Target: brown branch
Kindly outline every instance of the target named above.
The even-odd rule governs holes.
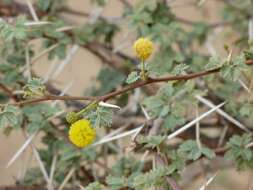
[[[97,100],[97,98],[96,97],[84,96],[65,96],[53,95],[49,94],[47,95],[39,98],[33,99],[22,101],[15,103],[16,106],[23,106],[29,104],[37,103],[46,101],[55,100],[61,100],[65,101],[72,100],[85,100],[83,101],[92,100]]]
[[[249,65],[253,65],[253,60],[246,60],[246,64]]]
[[[132,6],[131,3],[126,0],[120,0],[121,3],[128,8],[130,8],[131,10]]]
[[[169,176],[166,176],[165,178],[167,182],[173,190],[182,190],[182,189],[178,184],[175,179]],[[157,153],[155,153],[155,157],[157,161],[161,166],[165,166],[169,164],[167,163],[166,162],[162,157],[162,156]]]
[[[13,99],[13,100],[17,101],[17,98],[16,97],[9,88],[4,85],[5,84],[0,83],[0,88],[3,92],[7,93],[5,94],[7,95]]]
[[[177,76],[173,76],[158,78],[149,78],[149,79],[145,81],[141,81],[128,85],[121,89],[101,97],[100,100],[105,101],[121,94],[123,94],[126,92],[149,84],[162,82],[173,81],[181,81],[188,80],[199,77],[207,75],[214,73],[219,72],[220,69],[218,68],[212,70],[189,74],[185,75]]]
[[[106,101],[110,99],[119,95],[121,95],[131,90],[155,83],[171,81],[183,81],[188,80],[199,77],[208,75],[210,74],[219,72],[219,68],[212,70],[189,74],[185,75],[177,76],[173,76],[158,78],[149,78],[145,81],[138,81],[134,83],[128,85],[120,89],[102,96],[93,96],[95,97],[89,96],[68,96],[48,95],[35,99],[27,100],[15,103],[15,105],[19,106],[23,106],[29,104],[35,103],[52,100],[62,100],[66,101],[71,100],[81,100],[102,101]]]
[[[193,21],[189,20],[179,17],[175,17],[175,20],[182,23],[186,25],[190,25],[190,26],[194,25],[198,23],[198,21]],[[222,27],[229,26],[230,23],[228,22],[218,22],[216,23],[211,23],[207,25],[209,28],[213,28]]]

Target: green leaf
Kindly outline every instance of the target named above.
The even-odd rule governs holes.
[[[184,64],[179,64],[173,69],[172,74],[177,75],[184,74],[185,72],[189,67],[188,65]]]
[[[118,190],[122,188],[127,186],[126,179],[122,177],[118,177],[108,176],[106,179],[106,183],[109,185],[111,190]]]
[[[140,174],[138,175],[134,178],[132,186],[137,190],[145,190],[149,189],[153,187],[158,187],[162,186],[165,181],[165,179],[164,177],[171,174],[174,170],[172,168],[164,166],[161,166],[148,172],[144,174]]]
[[[150,136],[144,137],[139,140],[139,143],[144,144],[145,144],[145,147],[152,148],[158,147],[159,145],[163,143],[166,138],[166,136],[162,136],[158,135],[159,136]]]
[[[37,0],[37,4],[38,8],[42,10],[43,11],[49,10],[48,9],[50,6],[51,0]]]
[[[205,67],[206,70],[210,70],[215,69],[220,67],[224,64],[224,60],[223,62],[220,57],[214,56],[210,58],[208,63]]]
[[[22,16],[19,16],[17,19],[15,24],[13,25],[11,25],[2,20],[0,22],[0,37],[7,41],[11,41],[15,39],[20,40],[24,40],[27,36],[27,27],[25,26],[26,18]]]
[[[171,160],[171,164],[169,166],[173,172],[174,172],[182,170],[185,166],[185,159],[181,156],[183,155],[178,154],[180,153],[174,150],[172,152],[171,150],[168,154],[168,155]]]
[[[235,135],[230,138],[228,143],[227,144],[228,151],[225,153],[225,157],[226,159],[235,161],[236,165],[238,169],[248,168],[249,167],[253,168],[253,154],[252,150],[248,147],[247,146],[251,141],[252,143],[252,138],[251,134],[245,134],[241,136]]]
[[[127,83],[129,84],[137,81],[140,77],[136,71],[132,72],[128,75],[126,82]]]
[[[187,158],[190,160],[196,160],[201,156],[201,152],[196,142],[197,141],[190,140],[185,141],[183,144],[180,145],[179,150],[178,148],[179,153],[186,154]]]
[[[215,157],[215,153],[211,150],[209,148],[203,147],[200,150],[199,148],[196,142],[197,141],[190,140],[188,140],[181,144],[178,150],[179,153],[185,155],[190,160],[197,160],[202,154],[206,156],[207,158],[211,159]]]
[[[113,176],[126,176],[126,177],[133,173],[138,173],[142,170],[144,165],[143,162],[142,162],[137,159],[133,157],[131,157],[125,156],[127,157],[122,157],[122,159],[121,159],[112,167],[111,172]]]
[[[18,108],[14,106],[9,105],[8,104],[0,114],[0,128],[3,127],[10,126],[14,126],[18,124],[18,117],[17,119]]]
[[[95,3],[100,6],[105,6],[106,5],[106,1],[104,0],[90,0],[94,3]]]
[[[112,123],[113,111],[111,108],[101,106],[97,106],[96,110],[93,110],[87,113],[85,113],[85,115],[92,123],[94,127],[110,127]]]
[[[80,189],[83,190],[102,190],[103,188],[103,187],[100,183],[96,182],[92,182],[94,183],[90,183],[87,187]]]
[[[22,112],[29,122],[28,127],[28,131],[29,133],[34,132],[40,129],[44,128],[44,129],[52,127],[47,120],[58,112],[59,112],[60,108],[56,106],[54,107],[53,107],[49,104],[35,104],[37,105],[32,105],[26,106],[22,108]]]
[[[173,115],[175,114],[171,114],[165,118],[163,126],[164,127],[167,129],[172,130],[170,131],[174,130],[175,127],[181,125],[185,123],[185,121],[184,117]]]
[[[239,112],[241,116],[246,117],[252,118],[253,114],[253,104],[251,103],[245,103],[247,104],[243,104],[240,108],[240,111]]]
[[[143,105],[145,106],[149,113],[151,117],[157,117],[161,112],[165,103],[164,102],[160,97],[156,96],[152,96],[147,98],[143,101]]]
[[[247,66],[245,63],[245,58],[243,54],[241,54],[233,59],[232,61],[228,62],[222,66],[221,71],[220,73],[222,77],[229,80],[236,81],[239,77],[241,73],[241,71],[246,70]]]
[[[210,149],[205,147],[204,147],[202,148],[201,149],[201,153],[207,157],[207,158],[211,159],[215,157],[216,156],[214,152]]]

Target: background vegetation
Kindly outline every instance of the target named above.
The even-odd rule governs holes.
[[[77,11],[61,0],[48,0],[24,1],[2,0],[0,4],[0,55],[0,99],[1,105],[0,126],[5,135],[10,135],[15,130],[22,131],[26,139],[7,164],[9,168],[19,157],[27,147],[31,147],[35,158],[38,163],[36,167],[28,169],[16,183],[28,189],[79,189],[91,190],[106,189],[134,189],[138,190],[155,189],[184,189],[191,185],[199,176],[205,176],[202,189],[210,183],[224,168],[233,167],[239,170],[250,170],[253,165],[252,138],[252,121],[253,117],[252,94],[253,83],[252,76],[253,52],[252,48],[253,32],[252,8],[253,2],[249,0],[214,0],[222,6],[221,10],[210,10],[219,16],[219,22],[211,23],[206,20],[199,22],[179,17],[173,12],[174,1],[156,0],[140,0],[133,3],[129,1],[121,0],[124,11],[120,17],[107,17],[102,14],[108,2],[99,0],[90,1],[95,8],[89,12]],[[90,86],[82,96],[72,96],[68,89],[71,85],[71,80],[63,90],[59,89],[52,78],[56,78],[80,48],[84,48],[100,59],[105,64],[99,72],[95,82],[90,81]],[[66,120],[66,116],[71,111],[78,113],[80,118],[89,119],[97,134],[96,139],[91,145],[81,149],[76,147],[69,141],[68,134],[70,124]],[[156,48],[151,57],[145,61],[146,80],[141,77],[141,61],[133,53],[129,53],[129,47],[140,37],[150,38]],[[45,75],[41,76],[34,71],[34,66],[43,56],[53,62]],[[209,0],[183,2],[183,6],[193,6],[202,11]],[[83,24],[78,24],[69,19],[66,15],[89,19]],[[32,141],[38,134],[42,135],[43,146],[38,148]],[[190,168],[191,174],[184,172]],[[115,43],[117,37],[121,43]],[[57,64],[56,60],[61,60],[61,64]],[[89,71],[83,70],[83,76]]]

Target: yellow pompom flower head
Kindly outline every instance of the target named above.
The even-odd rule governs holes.
[[[141,61],[144,61],[148,59],[152,53],[154,48],[153,45],[152,41],[147,38],[139,38],[136,42],[135,40],[134,46],[133,46],[137,56]]]
[[[81,119],[73,123],[70,128],[69,133],[69,138],[71,142],[75,145],[80,148],[83,148],[89,145],[94,141],[96,137],[96,133],[95,129],[94,129],[89,121],[85,119]]]
[[[152,53],[154,48],[153,43],[152,41],[147,38],[140,38],[136,41],[135,42],[133,47],[137,56],[141,61],[141,71],[140,75],[142,79],[142,80],[146,80],[147,78],[145,71],[145,60],[147,60],[150,56]]]

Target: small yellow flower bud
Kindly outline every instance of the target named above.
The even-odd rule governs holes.
[[[133,47],[136,53],[137,57],[143,61],[144,61],[149,58],[152,53],[154,48],[153,45],[152,41],[147,38],[140,38],[136,41],[135,42]]]
[[[90,123],[91,122],[85,119],[81,119],[72,124],[69,131],[69,138],[71,142],[75,145],[80,148],[83,148],[89,145],[95,140],[96,136],[96,132],[95,130]]]
[[[76,112],[71,112],[67,113],[66,117],[66,121],[71,124],[77,121],[79,118]]]

